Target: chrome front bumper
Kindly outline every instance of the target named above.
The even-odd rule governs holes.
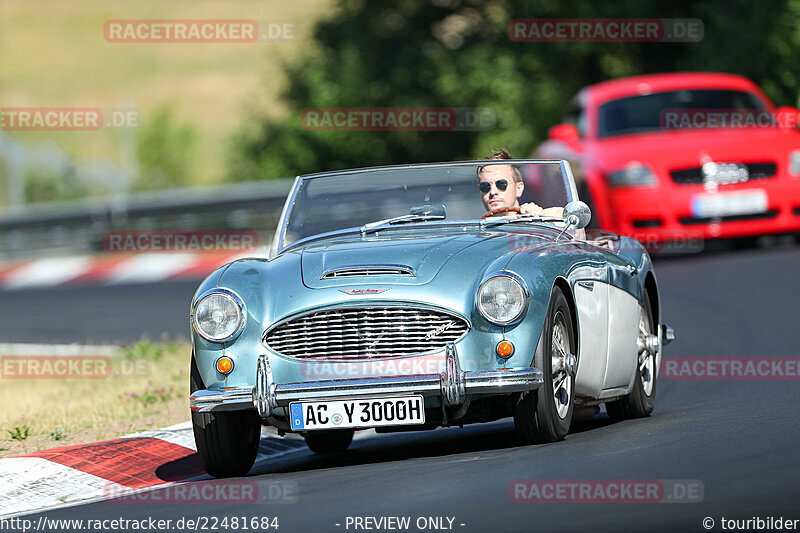
[[[486,371],[461,371],[454,344],[448,342],[445,355],[445,370],[440,374],[431,374],[318,381],[282,384],[274,384],[268,359],[265,354],[259,357],[255,387],[244,387],[216,390],[198,390],[190,396],[190,406],[193,411],[200,412],[251,409],[255,407],[261,417],[267,417],[276,409],[297,401],[334,400],[384,397],[408,394],[419,394],[425,396],[440,396],[446,405],[452,406],[461,405],[468,394],[493,393],[506,393],[536,390],[543,382],[542,372],[534,368],[515,368]]]

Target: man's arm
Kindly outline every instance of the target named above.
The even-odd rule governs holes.
[[[520,205],[520,214],[534,215],[538,215],[546,217],[559,218],[559,219],[563,218],[563,207],[557,207],[543,208],[532,202]]]
[[[543,215],[547,217],[551,217],[556,218],[563,219],[564,213],[564,207],[551,207],[543,209]]]

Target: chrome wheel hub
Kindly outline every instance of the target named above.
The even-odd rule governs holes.
[[[645,393],[648,397],[652,394],[655,376],[655,364],[656,356],[659,350],[659,342],[657,336],[651,334],[649,321],[646,318],[644,311],[641,312],[639,324],[639,335],[637,340],[639,377]]]
[[[559,312],[554,319],[553,329],[551,341],[551,366],[553,385],[553,392],[557,414],[562,419],[567,416],[571,399],[572,387],[572,382],[575,373],[576,359],[572,353],[568,334],[563,315]]]

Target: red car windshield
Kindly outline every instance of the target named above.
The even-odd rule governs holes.
[[[756,95],[748,92],[729,90],[681,90],[635,96],[611,101],[601,105],[598,112],[598,137],[602,138],[665,129],[678,129],[708,127],[728,127],[756,122],[753,125],[764,125],[753,119],[767,110],[764,104]]]

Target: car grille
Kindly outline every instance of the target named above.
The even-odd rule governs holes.
[[[704,177],[702,167],[693,167],[693,168],[671,171],[670,174],[674,182],[678,184],[704,184]],[[759,179],[769,178],[775,175],[777,171],[777,165],[773,162],[763,162],[759,163],[750,163],[741,165],[747,168],[749,176],[748,181]]]
[[[324,310],[292,318],[264,334],[264,342],[269,348],[282,355],[306,359],[370,359],[413,355],[444,348],[446,343],[456,341],[468,331],[469,325],[466,320],[450,313],[432,309],[400,306],[347,307]]]
[[[778,210],[770,210],[763,213],[747,214],[733,215],[729,215],[718,217],[680,217],[679,222],[684,225],[694,225],[724,222],[729,222],[766,219],[775,218],[778,214]]]

